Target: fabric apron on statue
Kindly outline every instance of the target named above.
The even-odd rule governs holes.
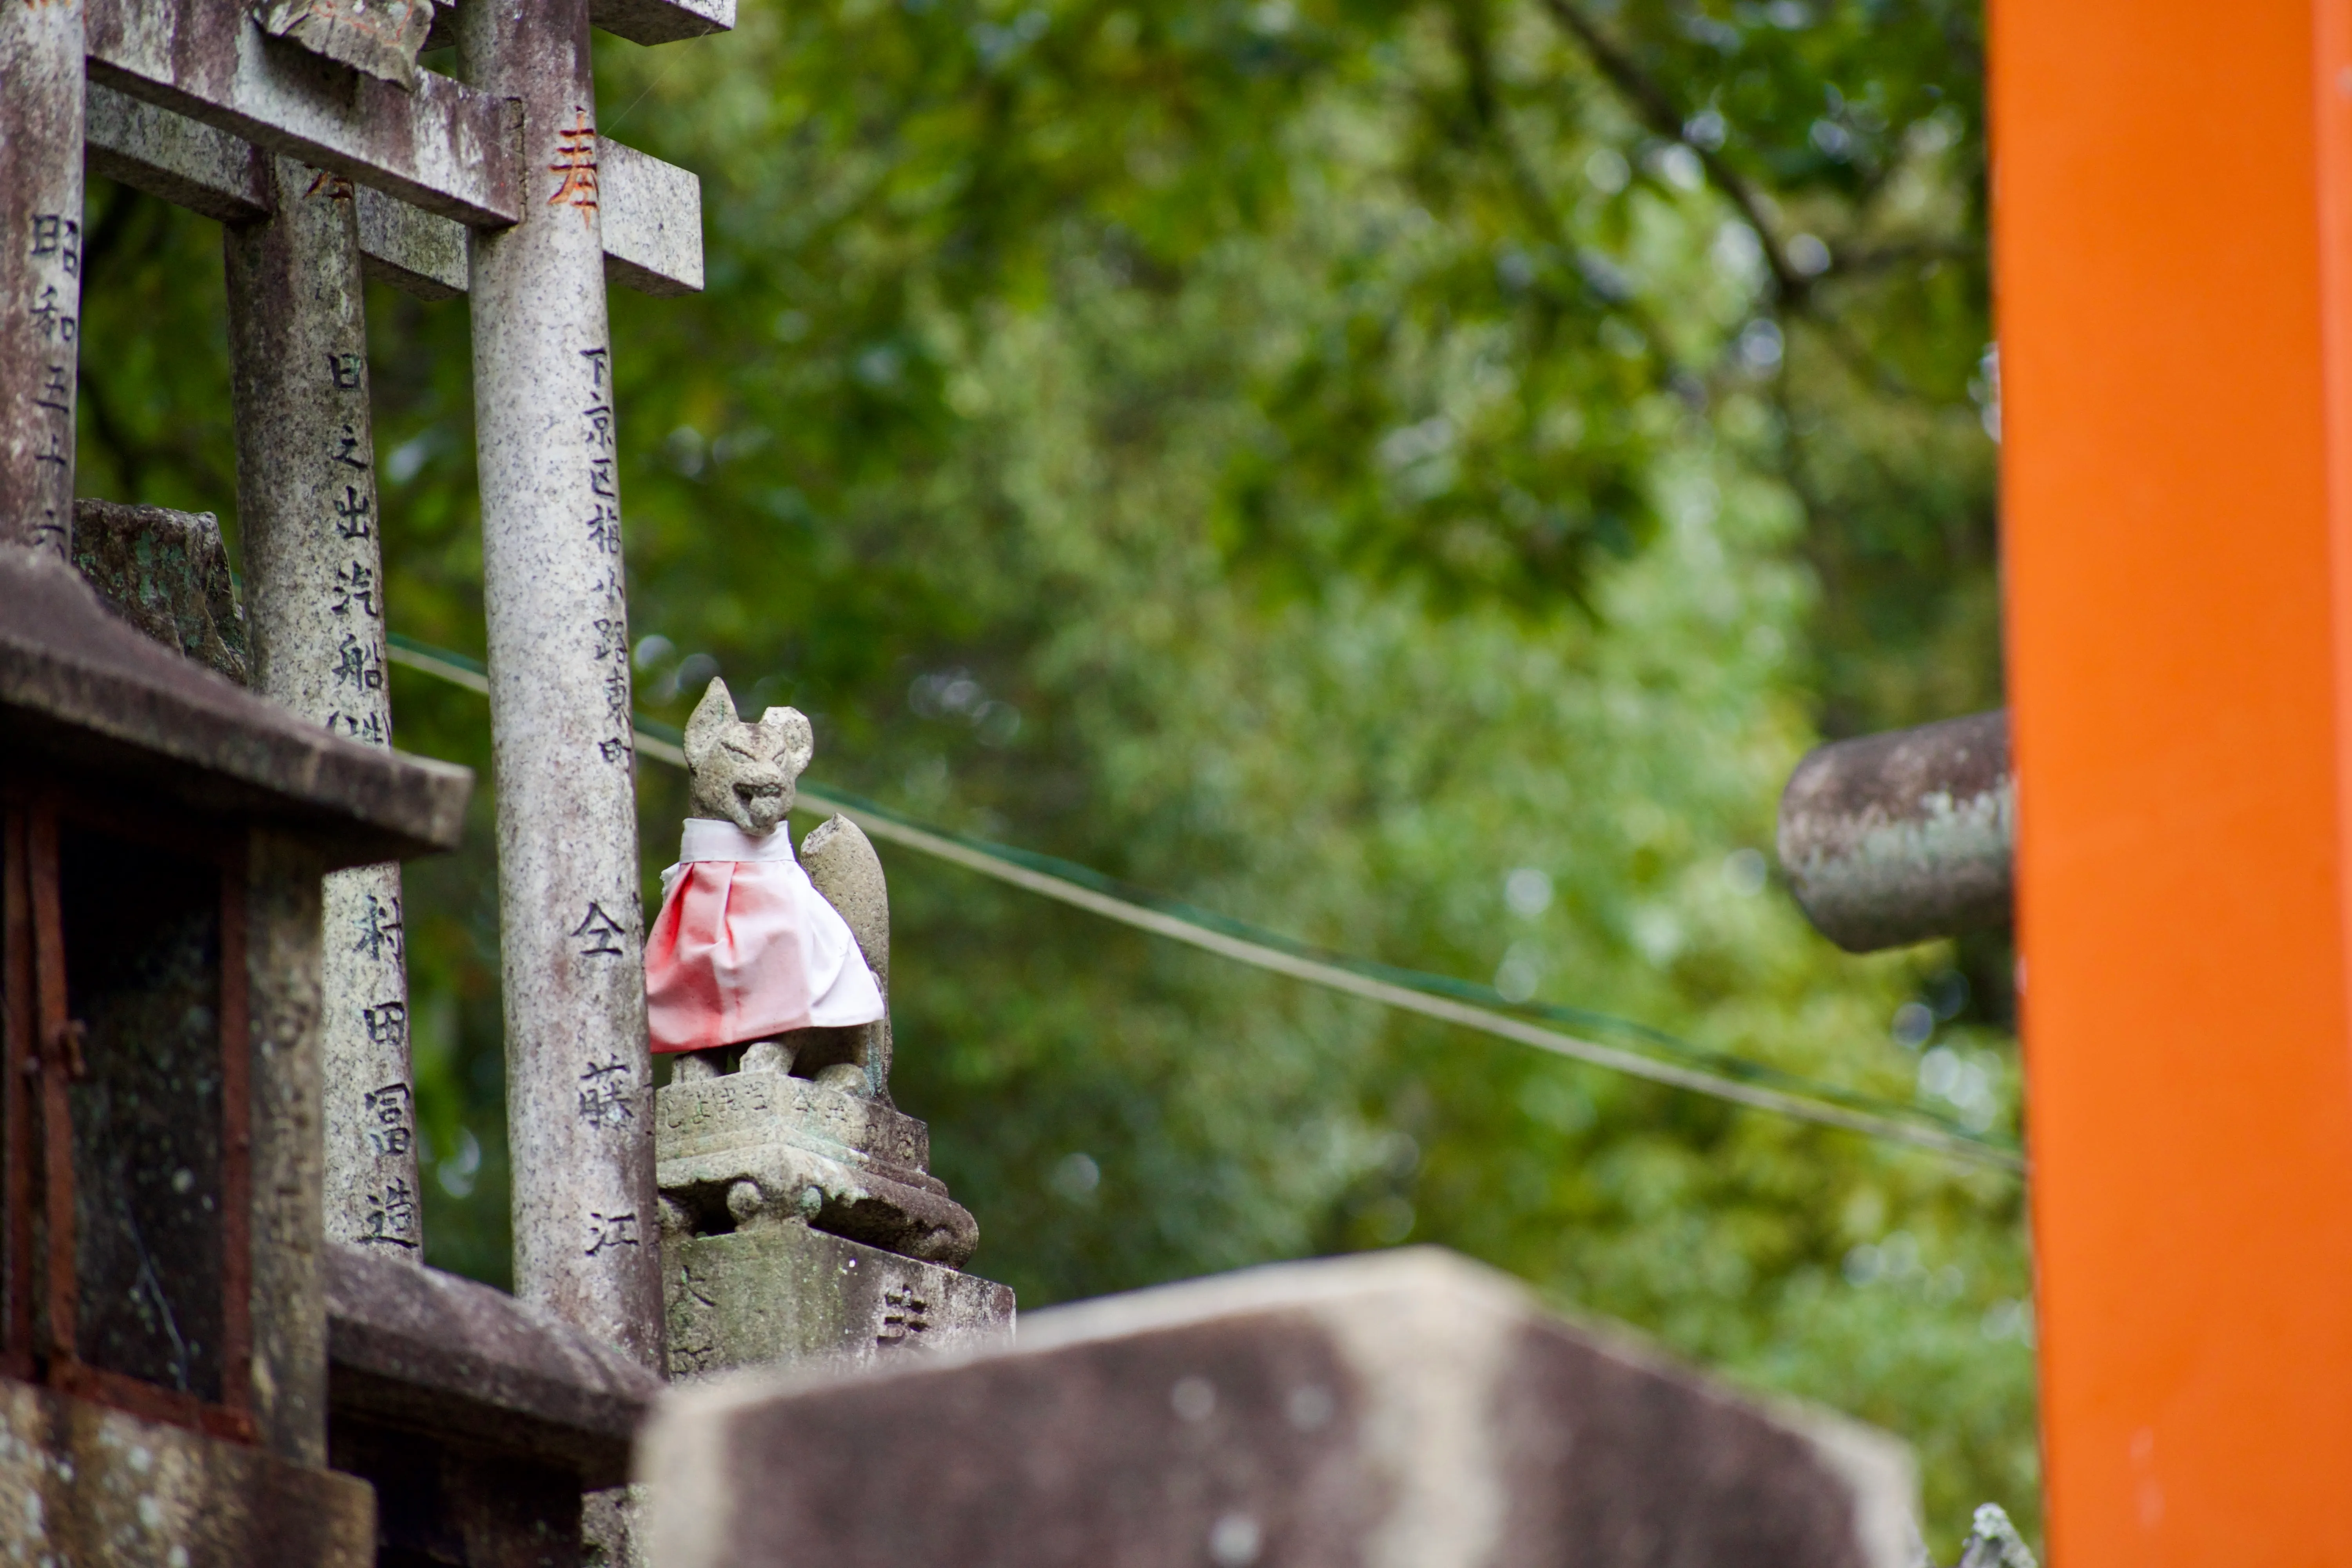
[[[814,888],[794,857],[787,825],[757,837],[723,820],[688,818],[678,863],[663,872],[663,903],[646,946],[647,1016],[653,1052],[672,1053],[740,1044],[797,1029],[862,1025],[885,1016],[879,987],[843,917]]]

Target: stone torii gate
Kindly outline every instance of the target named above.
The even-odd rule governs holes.
[[[74,411],[84,166],[224,221],[247,588],[257,688],[347,737],[388,745],[379,514],[369,416],[362,279],[371,276],[430,299],[470,292],[499,834],[517,1292],[658,1370],[662,1346],[616,447],[605,281],[670,294],[700,288],[699,192],[694,176],[598,137],[588,45],[591,26],[646,45],[729,29],[735,0],[0,0],[0,540],[72,555]],[[327,1237],[414,1259],[421,1251],[398,873],[389,865],[337,874],[326,895]],[[457,76],[415,68],[428,32],[457,48]]]

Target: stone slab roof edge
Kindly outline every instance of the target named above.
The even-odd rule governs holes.
[[[633,1435],[663,1384],[656,1374],[545,1310],[487,1285],[347,1246],[325,1247],[330,1356],[330,1399],[332,1411],[484,1451],[575,1465],[589,1488],[614,1485],[627,1479]]]
[[[335,737],[162,647],[121,620],[73,568],[39,552],[0,546],[0,732],[87,766],[135,777],[143,788],[155,788],[154,761],[182,764],[162,782],[174,795],[210,809],[272,812],[312,829],[338,865],[410,858],[457,847],[473,778],[466,768],[364,746]]]

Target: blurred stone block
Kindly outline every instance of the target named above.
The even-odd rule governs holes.
[[[183,1568],[365,1568],[375,1560],[375,1500],[367,1483],[332,1471],[293,1464],[251,1445],[139,1418],[126,1412],[12,1381],[0,1380],[0,1563],[88,1568],[109,1564],[152,1564]]]
[[[1914,1482],[1906,1451],[1891,1438],[1835,1417],[1748,1398],[1610,1331],[1562,1322],[1507,1277],[1432,1248],[1252,1270],[1034,1314],[1009,1347],[840,1374],[751,1374],[667,1394],[640,1442],[638,1466],[654,1496],[653,1559],[667,1568],[803,1564],[836,1568],[1139,1568],[1245,1567],[1498,1568],[1572,1563],[1581,1568],[1908,1568],[1916,1558]]]

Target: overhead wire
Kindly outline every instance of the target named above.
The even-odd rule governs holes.
[[[1251,924],[1125,883],[1078,863],[968,836],[917,820],[883,805],[802,779],[797,794],[808,805],[845,815],[869,836],[1120,923],[1276,973],[1621,1073],[1791,1118],[1910,1144],[1956,1159],[2016,1172],[2026,1166],[2017,1144],[1963,1126],[1927,1108],[1855,1091],[1735,1056],[1705,1049],[1653,1026],[1589,1010],[1509,1000],[1491,988],[1451,977],[1328,952]],[[389,637],[391,660],[486,696],[488,673],[479,662],[395,633]],[[684,770],[683,736],[675,727],[633,713],[634,744],[639,754]],[[1570,1029],[1618,1034],[1639,1047],[1592,1040]]]

